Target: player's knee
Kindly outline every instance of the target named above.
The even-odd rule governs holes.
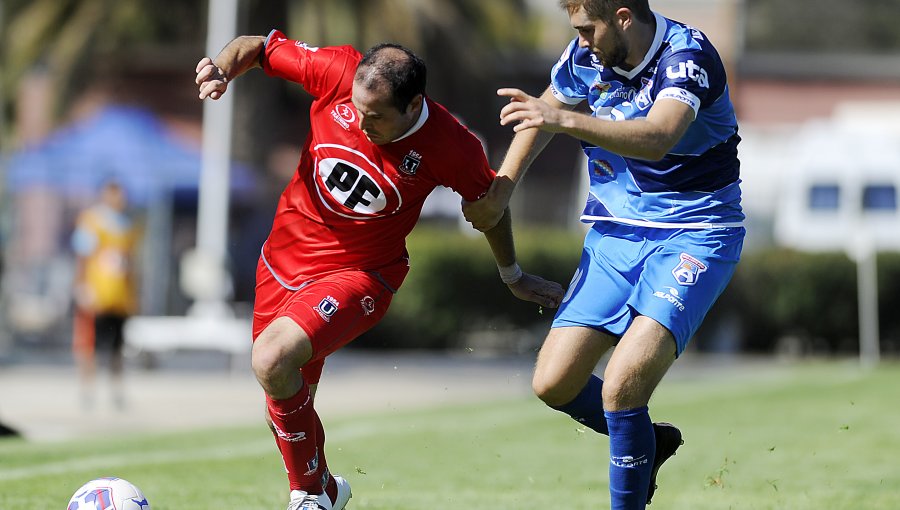
[[[640,407],[646,405],[649,400],[649,394],[636,382],[625,377],[607,376],[604,380],[602,391],[602,398],[604,409],[610,411],[618,411]]]
[[[279,386],[285,381],[296,375],[297,371],[308,362],[312,355],[312,346],[309,340],[299,327],[288,318],[280,318],[275,321],[259,335],[253,345],[251,353],[251,368],[259,381],[265,389]]]
[[[284,360],[279,358],[277,350],[268,345],[258,342],[254,344],[251,355],[251,367],[255,376],[264,388],[274,385],[279,378],[280,373],[284,370]]]
[[[546,404],[551,407],[563,405],[571,401],[578,392],[574,393],[567,388],[562,379],[536,370],[532,382],[532,388],[535,395]]]
[[[276,392],[285,386],[295,377],[298,371],[309,359],[308,349],[298,348],[291,348],[276,341],[262,341],[258,340],[254,344],[251,354],[251,367],[257,379],[263,388],[269,393]]]

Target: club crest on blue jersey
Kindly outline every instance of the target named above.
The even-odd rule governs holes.
[[[340,303],[333,297],[329,295],[324,298],[317,306],[313,308],[326,322],[330,322],[331,318],[337,311]]]
[[[642,87],[635,98],[634,102],[640,110],[647,110],[652,104],[651,94],[653,86],[653,81],[646,77],[641,79]]]
[[[707,267],[701,262],[695,258],[685,253],[681,253],[679,263],[672,271],[673,276],[678,283],[685,286],[693,286],[697,281],[701,273],[706,271]]]
[[[404,158],[398,168],[403,173],[409,175],[415,175],[421,163],[422,156],[412,149]]]

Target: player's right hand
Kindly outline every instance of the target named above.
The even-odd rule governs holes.
[[[473,202],[462,200],[462,210],[465,218],[475,229],[483,232],[494,228],[503,216],[507,207],[511,193],[515,186],[508,178],[497,176],[486,193],[480,198]]]
[[[218,99],[227,91],[228,80],[221,68],[217,67],[209,57],[205,57],[199,61],[196,67],[196,71],[197,75],[195,81],[199,88],[199,97],[201,100],[208,97],[214,100]]]

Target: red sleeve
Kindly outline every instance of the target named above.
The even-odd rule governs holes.
[[[449,145],[458,157],[452,159],[456,161],[457,167],[451,170],[445,175],[443,185],[451,188],[468,201],[474,201],[481,197],[488,189],[493,181],[496,174],[487,161],[482,143],[469,131],[463,125],[457,125],[457,143]]]
[[[318,98],[339,87],[343,80],[352,80],[361,56],[359,52],[350,46],[326,47],[314,47],[302,42],[289,39],[280,31],[273,29],[267,38],[261,61],[262,67],[267,74],[298,83],[311,95]]]

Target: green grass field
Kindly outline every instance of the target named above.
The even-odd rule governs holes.
[[[874,371],[862,371],[851,363],[819,363],[732,374],[728,378],[701,376],[663,382],[650,407],[655,419],[676,422],[684,431],[686,443],[660,472],[660,488],[650,509],[897,510],[900,503],[900,365],[886,364]],[[350,510],[530,509],[535,508],[607,509],[607,440],[541,405],[534,399],[468,406],[362,416],[334,421],[326,418],[330,467],[348,478],[354,489]],[[91,478],[113,475],[129,479],[143,489],[154,510],[283,509],[286,503],[283,469],[266,427],[261,427],[59,443],[30,443],[20,440],[0,440],[0,510],[63,509],[72,491]]]

